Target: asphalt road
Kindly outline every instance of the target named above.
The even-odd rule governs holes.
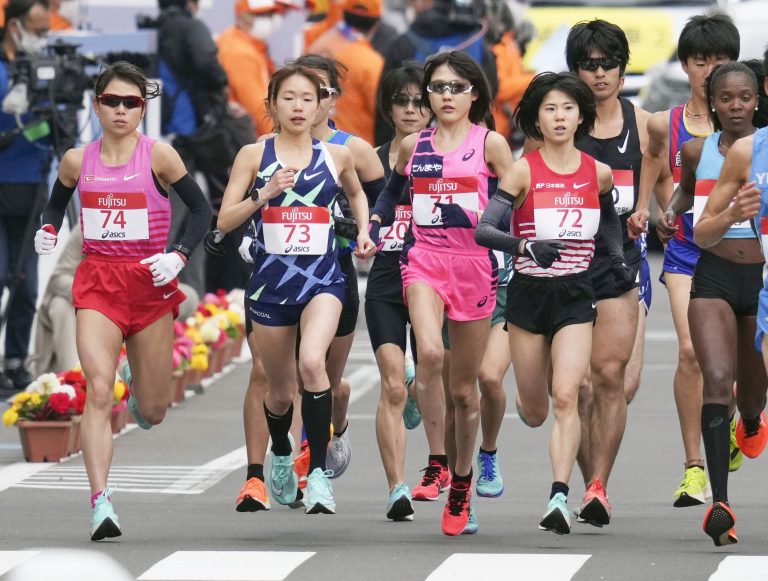
[[[378,396],[378,376],[362,318],[347,374],[354,386],[349,419],[354,458],[346,474],[334,482],[338,514],[307,516],[302,511],[274,505],[270,512],[240,514],[234,511],[234,500],[245,477],[241,405],[249,369],[247,360],[232,366],[226,374],[169,412],[165,422],[149,432],[133,429],[117,437],[111,484],[116,490],[113,500],[123,526],[124,536],[110,542],[90,543],[87,482],[80,455],[59,464],[24,464],[15,429],[0,428],[0,575],[26,560],[42,559],[51,548],[96,550],[113,558],[139,580],[209,581],[216,580],[385,580],[412,581],[460,579],[581,580],[768,579],[767,506],[764,493],[768,467],[764,459],[746,460],[741,470],[731,476],[730,492],[740,543],[717,549],[700,528],[706,507],[672,508],[672,494],[682,478],[683,455],[671,385],[677,350],[665,290],[656,282],[649,324],[642,387],[630,408],[627,431],[608,489],[614,512],[610,525],[602,529],[574,523],[572,534],[563,537],[539,531],[536,526],[546,506],[551,479],[547,448],[551,419],[541,429],[526,428],[514,414],[512,373],[506,378],[510,405],[498,446],[506,491],[500,498],[473,500],[481,528],[478,535],[447,538],[439,530],[443,502],[417,504],[413,523],[391,523],[384,517],[387,490],[374,435],[374,417]],[[406,476],[414,486],[427,457],[423,429],[410,431]],[[584,490],[578,470],[571,479],[570,507],[575,508]],[[653,271],[657,276],[660,262],[654,256]]]

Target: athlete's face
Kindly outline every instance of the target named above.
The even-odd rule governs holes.
[[[559,90],[552,90],[544,96],[539,107],[537,125],[541,132],[545,142],[562,143],[572,140],[575,133],[582,119],[577,103],[571,96]]]
[[[321,97],[315,122],[315,126],[327,124],[329,118],[331,118],[335,112],[335,107],[338,96],[335,90],[330,87],[330,82],[327,73],[317,70],[313,70],[322,79],[322,86],[327,90],[321,91]]]
[[[693,95],[703,102],[706,100],[706,85],[707,79],[715,66],[726,63],[731,61],[728,57],[724,55],[704,57],[702,54],[697,56],[689,57],[682,64],[682,68],[688,77]]]
[[[318,111],[318,100],[316,88],[310,80],[301,74],[294,74],[283,81],[272,104],[272,110],[282,131],[288,131],[292,133],[300,133],[311,130]]]
[[[437,67],[432,74],[429,85],[437,89],[433,92],[428,91],[430,107],[440,122],[455,122],[468,116],[473,101],[477,100],[477,95],[468,80],[460,76],[450,68],[446,63]]]
[[[101,95],[94,96],[94,109],[105,133],[117,135],[125,135],[134,132],[138,127],[144,114],[145,106],[139,87],[134,84],[115,77],[105,88]],[[117,97],[127,97],[121,100]],[[116,107],[111,105],[116,103]]]
[[[421,105],[421,90],[416,84],[410,84],[401,88],[399,92],[392,96],[391,111],[392,122],[395,127],[397,133],[403,136],[419,131],[425,128],[429,120],[429,115],[427,109]]]
[[[752,124],[752,120],[758,100],[753,81],[746,74],[739,72],[732,72],[718,79],[713,92],[712,106],[722,125],[725,132],[738,135],[743,134]]]
[[[579,65],[578,72],[578,76],[585,81],[592,91],[597,101],[601,101],[617,97],[624,84],[624,77],[621,73],[621,67],[616,59],[607,59],[611,64],[605,64],[606,55],[601,51],[592,50],[584,64],[590,68],[597,64],[596,70],[588,70]],[[605,68],[609,66],[613,68]]]

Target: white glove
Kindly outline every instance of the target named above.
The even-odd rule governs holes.
[[[244,236],[238,250],[242,258],[246,263],[253,264],[254,260],[251,251],[251,247],[253,243],[254,239],[249,236]]]
[[[40,255],[48,255],[53,253],[57,244],[58,236],[54,227],[50,224],[46,224],[35,233],[34,243],[35,251]]]
[[[175,279],[186,263],[179,254],[175,252],[159,253],[140,261],[140,263],[150,265],[150,271],[153,277],[153,282],[155,287],[163,286],[169,283]]]

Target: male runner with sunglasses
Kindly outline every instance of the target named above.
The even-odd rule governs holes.
[[[691,96],[684,105],[653,114],[648,122],[649,143],[644,152],[636,211],[628,220],[629,237],[636,239],[647,231],[650,193],[654,186],[659,206],[667,211],[657,230],[666,245],[662,279],[668,290],[679,348],[678,363],[674,378],[674,392],[685,452],[685,474],[681,485],[674,493],[674,506],[681,507],[703,504],[711,494],[701,453],[703,388],[702,378],[692,345],[687,316],[692,276],[700,252],[693,239],[693,212],[676,216],[672,208],[667,208],[681,171],[680,151],[683,143],[691,138],[710,134],[713,130],[707,110],[706,81],[714,66],[739,58],[740,34],[729,17],[720,13],[709,16],[697,15],[689,20],[680,35],[677,56],[691,84]],[[658,186],[659,177],[668,175],[667,166],[671,171],[674,186],[670,187],[668,178]],[[732,442],[731,459],[739,461],[739,452]]]

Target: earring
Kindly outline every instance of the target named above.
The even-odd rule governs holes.
[[[715,112],[715,108],[713,106],[711,110],[713,112]]]

